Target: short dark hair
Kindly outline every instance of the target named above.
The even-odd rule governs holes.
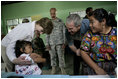
[[[86,15],[88,11],[89,13],[90,11],[90,10],[94,8],[90,7],[87,7],[89,8],[86,8]]]
[[[28,23],[30,21],[28,19],[24,19],[23,18],[22,23]]]
[[[56,8],[51,8],[50,11],[53,10],[57,11],[56,10]]]
[[[53,28],[53,24],[51,20],[52,19],[50,19],[46,17],[42,18],[40,20],[36,21],[36,24],[40,25],[44,30],[44,33],[49,34],[51,33]]]

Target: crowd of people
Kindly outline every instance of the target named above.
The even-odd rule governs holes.
[[[65,74],[67,75],[65,68],[66,66],[65,61],[64,52],[68,52],[66,53],[72,52],[74,55],[74,59],[73,63],[74,67],[73,69],[74,73],[72,74],[77,75],[115,75],[115,68],[117,68],[117,23],[113,14],[109,13],[104,9],[103,8],[99,8],[94,10],[93,9],[92,7],[88,7],[86,10],[86,15],[82,20],[81,17],[77,14],[69,14],[66,19],[66,23],[64,23],[61,19],[56,16],[56,8],[52,8],[50,9],[50,13],[51,19],[50,19],[46,17],[39,19],[41,20],[30,22],[24,19],[23,23],[18,25],[2,39],[1,45],[2,53],[2,58],[3,60],[6,64],[6,68],[8,72],[14,71],[13,70],[13,65],[15,65],[15,72],[18,74],[23,74],[27,75],[34,74],[40,75],[43,74],[39,63],[46,63],[50,60],[52,69],[51,74],[55,74],[57,71],[57,66],[61,69],[61,74]],[[42,44],[42,39],[40,38],[40,34],[44,34],[45,33],[46,35],[46,45]],[[49,51],[50,57],[50,59],[44,58],[42,54],[46,51]],[[67,50],[69,51],[65,51],[65,49]],[[27,23],[24,22],[26,21]]]

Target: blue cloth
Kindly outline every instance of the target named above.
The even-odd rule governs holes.
[[[1,71],[1,78],[6,78],[10,76],[23,76],[25,78],[110,78],[108,77],[112,78],[116,78],[115,77],[114,75],[109,76],[103,75],[78,75],[74,76],[66,75],[19,75],[14,72],[5,72]]]
[[[89,25],[90,23],[89,24],[89,19],[83,19],[81,23],[80,33],[84,33],[84,34],[90,29]]]

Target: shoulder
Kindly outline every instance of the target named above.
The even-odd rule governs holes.
[[[89,19],[82,19],[82,22],[81,23],[87,26],[89,26],[89,22],[90,24]]]
[[[19,29],[23,29],[27,30],[27,28],[31,27],[31,23],[21,23],[23,24],[18,24],[13,30]]]
[[[93,34],[92,34],[91,30],[89,30],[85,33],[84,37],[86,37],[91,38]]]
[[[87,19],[83,19],[81,23],[81,27],[80,32],[82,33],[86,33],[90,28],[89,24],[89,20]]]

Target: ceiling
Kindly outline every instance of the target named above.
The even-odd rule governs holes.
[[[26,1],[1,1],[1,5],[7,5],[17,3],[24,2]]]

